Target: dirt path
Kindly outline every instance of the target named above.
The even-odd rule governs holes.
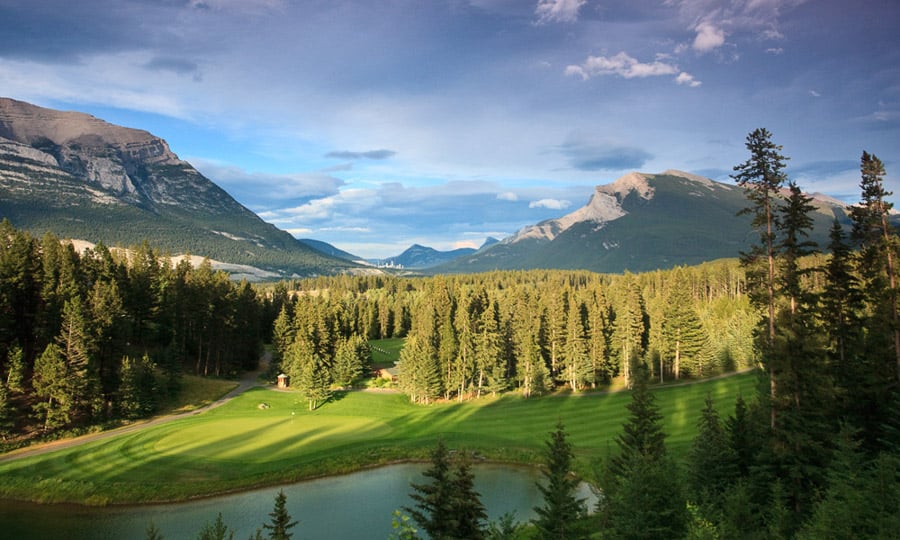
[[[257,382],[258,376],[266,370],[271,359],[271,353],[267,350],[260,359],[260,367],[255,371],[246,373],[238,382],[237,386],[215,401],[209,404],[191,411],[156,417],[146,420],[135,422],[125,426],[101,432],[88,434],[83,436],[40,444],[12,451],[0,456],[0,463],[38,455],[58,450],[69,448],[90,442],[109,438],[133,432],[198,414],[220,406],[248,390],[257,386],[262,386]]]

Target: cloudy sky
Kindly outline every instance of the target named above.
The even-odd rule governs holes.
[[[488,236],[505,237],[523,226],[567,213],[585,204],[595,185],[607,183],[630,171],[659,172],[673,167],[728,182],[732,167],[746,159],[745,136],[756,127],[767,127],[791,159],[789,173],[802,187],[852,202],[858,199],[858,159],[865,148],[886,162],[888,189],[900,189],[900,23],[898,0],[174,0],[0,0],[0,95],[55,108],[86,112],[115,123],[147,130],[167,140],[172,150],[268,221],[298,236],[323,240],[364,257],[391,257],[415,242],[441,249],[480,245]]]

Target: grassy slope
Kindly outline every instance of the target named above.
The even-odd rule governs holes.
[[[426,407],[410,405],[402,394],[344,393],[315,412],[306,411],[306,402],[298,394],[257,388],[246,393],[217,409],[134,433],[36,457],[0,463],[0,497],[59,502],[66,501],[94,504],[175,500],[347,471],[400,459],[423,458],[438,438],[443,438],[451,447],[475,450],[491,459],[529,463],[538,462],[546,435],[561,418],[571,436],[580,470],[587,472],[589,461],[615,450],[615,438],[620,432],[630,397],[628,393],[524,399],[513,395],[460,403],[442,403]],[[703,399],[709,391],[726,415],[731,409],[736,394],[752,395],[756,379],[749,374],[686,386],[662,388],[655,392],[664,415],[671,451],[682,455],[689,447]]]

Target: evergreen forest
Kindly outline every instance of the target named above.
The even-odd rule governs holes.
[[[576,271],[536,270],[410,278],[387,275],[325,276],[258,287],[234,282],[208,265],[175,264],[144,243],[124,255],[101,246],[81,253],[50,235],[37,239],[3,221],[0,231],[0,434],[6,446],[152,414],[164,392],[177,392],[182,373],[226,377],[257,369],[264,342],[272,345],[270,373],[285,372],[313,410],[326,405],[337,387],[353,387],[372,374],[370,340],[403,338],[395,385],[415,403],[473,399],[515,391],[525,400],[556,393],[632,389],[632,403],[616,445],[590,478],[605,491],[599,508],[590,516],[563,503],[567,523],[559,524],[548,504],[533,530],[542,538],[898,538],[900,529],[900,325],[898,318],[897,235],[890,225],[884,165],[876,156],[862,152],[860,203],[851,208],[852,229],[846,230],[835,220],[827,246],[810,243],[812,202],[784,173],[786,158],[767,130],[759,128],[747,136],[748,161],[735,166],[733,178],[745,191],[756,244],[739,259],[637,274],[607,275]],[[691,451],[686,457],[669,456],[651,386],[752,369],[759,371],[759,393],[738,398],[729,417],[720,419],[712,396],[707,400]],[[561,424],[548,443],[548,463],[570,451]],[[426,531],[440,530],[442,517],[417,506],[411,515]],[[465,464],[454,481],[468,483]],[[423,502],[425,485],[419,485],[415,501]]]

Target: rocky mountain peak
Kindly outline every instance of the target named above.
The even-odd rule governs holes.
[[[8,98],[0,98],[0,137],[38,148],[45,148],[50,145],[88,149],[114,148],[120,152],[122,157],[129,161],[139,161],[157,163],[176,163],[180,162],[175,154],[171,152],[165,141],[145,131],[113,125],[90,115],[76,112],[51,110]]]

